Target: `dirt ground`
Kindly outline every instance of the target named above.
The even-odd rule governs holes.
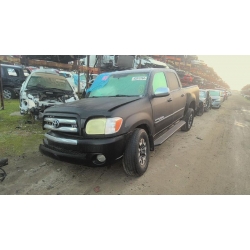
[[[12,195],[17,194],[27,194],[80,195],[135,195],[176,194],[174,195],[199,194],[203,195],[208,194],[250,194],[250,102],[239,95],[233,95],[223,103],[220,109],[213,109],[199,117],[195,117],[193,126],[189,132],[178,131],[163,144],[151,153],[150,163],[147,172],[140,178],[127,176],[124,172],[120,161],[111,166],[105,167],[88,167],[73,163],[60,161],[43,155],[35,147],[34,152],[14,158],[9,157],[9,165],[3,167],[7,173],[6,179],[0,183],[0,194]]]

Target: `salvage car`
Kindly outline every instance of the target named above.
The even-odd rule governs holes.
[[[209,93],[211,97],[212,101],[211,106],[212,104],[212,108],[218,108],[218,109],[220,108],[223,101],[224,95],[220,90],[211,89],[210,88]]]
[[[199,86],[204,84],[204,79],[198,76],[193,75],[194,78],[193,79],[192,84],[197,85]]]
[[[180,79],[182,83],[192,83],[194,77],[191,75],[193,74],[191,74],[187,72],[186,72],[184,76]]]
[[[199,89],[199,99],[203,102],[204,110],[204,111],[208,112],[211,108],[212,99],[208,90],[204,89]]]
[[[216,88],[216,90],[220,90],[221,92],[221,96],[223,96],[223,102],[228,99],[228,95],[226,89],[220,88]]]
[[[1,64],[1,72],[3,91],[3,97],[6,99],[11,99],[18,98],[21,87],[23,82],[25,81],[26,77],[24,74],[23,68],[21,66],[11,65]]]
[[[34,71],[30,74],[22,85],[20,92],[20,114],[29,114],[33,115],[37,119],[42,118],[43,113],[45,109],[52,106],[61,104],[75,101],[79,99],[74,90],[67,80],[63,77],[58,75],[58,73],[50,70],[43,69],[39,69]]]
[[[59,71],[59,75],[60,75],[66,78],[71,85],[74,89],[77,94],[78,92],[78,74],[69,72],[67,71]],[[86,91],[86,77],[84,73],[81,73],[80,76],[80,93],[84,93],[82,92]],[[89,77],[89,84],[91,85],[96,77],[98,75],[96,74],[90,74]]]
[[[194,117],[197,111],[199,103],[199,90],[198,86],[191,86],[183,89],[178,76],[174,70],[159,68],[148,68],[144,69],[129,70],[103,73],[97,77],[92,85],[87,91],[87,97],[75,102],[64,104],[48,108],[44,111],[43,122],[43,129],[48,129],[43,142],[39,148],[42,153],[58,158],[65,157],[81,161],[81,164],[89,166],[104,166],[122,158],[124,171],[128,175],[142,176],[147,169],[150,158],[150,152],[163,143],[178,130],[189,131],[192,126]]]

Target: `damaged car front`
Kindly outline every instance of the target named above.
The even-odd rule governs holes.
[[[36,70],[29,75],[26,80],[22,85],[20,92],[20,114],[30,114],[36,118],[34,119],[41,119],[43,115],[43,111],[47,108],[52,106],[75,101],[79,99],[75,91],[66,79],[54,72],[47,70]]]

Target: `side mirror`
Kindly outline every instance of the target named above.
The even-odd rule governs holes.
[[[170,91],[168,87],[161,87],[156,89],[154,95],[153,93],[153,97],[163,97],[168,96],[170,95]]]

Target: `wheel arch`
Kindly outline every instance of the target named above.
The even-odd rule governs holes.
[[[146,132],[149,138],[150,148],[151,151],[154,151],[154,141],[153,136],[151,132],[150,127],[146,124],[140,124],[140,125],[135,128],[137,128],[144,129]]]
[[[194,100],[192,101],[191,102],[189,106],[189,108],[191,108],[195,111],[196,110],[195,107],[195,101]]]
[[[133,132],[136,128],[140,128],[145,130],[148,136],[150,145],[150,150],[153,151],[154,149],[154,140],[153,136],[154,132],[154,125],[152,119],[153,118],[149,116],[151,115],[147,113],[136,113],[138,114],[134,114],[127,119],[126,120],[124,126],[126,133],[129,132],[127,133],[133,134],[130,132]]]

